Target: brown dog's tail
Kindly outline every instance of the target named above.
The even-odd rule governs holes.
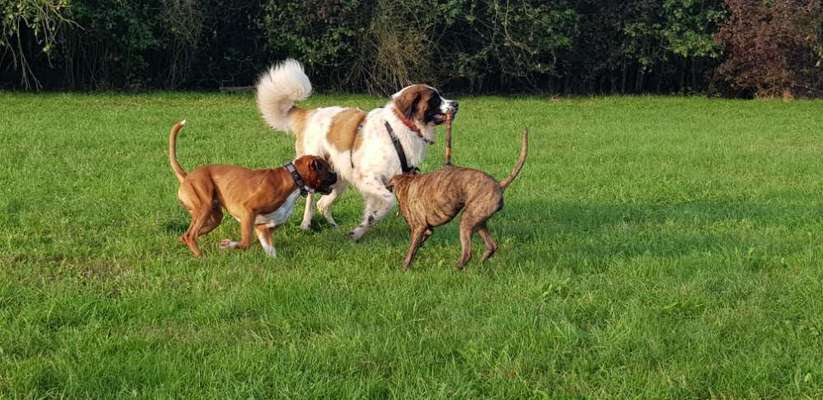
[[[521,149],[520,150],[519,157],[515,166],[509,176],[502,180],[499,184],[502,189],[506,189],[518,175],[524,166],[527,154],[528,146],[528,128],[526,128],[522,137]]]
[[[184,120],[177,123],[171,128],[169,136],[169,163],[177,178],[179,183],[183,181],[187,174],[185,170],[181,166],[178,162],[176,156],[176,137],[180,131],[184,126],[187,121]]]

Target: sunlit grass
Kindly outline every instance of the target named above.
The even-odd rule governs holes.
[[[413,398],[823,398],[823,217],[823,102],[732,101],[667,97],[545,98],[463,98],[454,133],[454,159],[458,164],[480,168],[501,179],[515,162],[522,128],[529,126],[532,144],[525,170],[506,193],[506,207],[489,224],[501,247],[490,263],[478,264],[481,241],[475,238],[475,259],[464,273],[453,270],[460,248],[454,224],[441,228],[419,253],[412,273],[398,271],[408,238],[405,225],[394,213],[356,245],[345,240],[345,233],[360,221],[361,197],[350,190],[334,210],[341,229],[301,232],[297,215],[273,236],[279,257],[270,260],[257,245],[245,253],[219,251],[219,239],[238,236],[238,224],[230,219],[200,242],[206,257],[197,261],[176,239],[189,221],[176,199],[176,182],[166,160],[167,131],[176,120],[189,120],[178,144],[178,156],[185,168],[216,162],[258,167],[280,165],[294,156],[292,138],[266,128],[256,113],[252,96],[161,93],[142,95],[0,94],[0,397],[291,398],[390,397]],[[362,96],[316,96],[311,105],[381,106],[383,99]],[[433,170],[443,162],[440,139],[422,169]]]

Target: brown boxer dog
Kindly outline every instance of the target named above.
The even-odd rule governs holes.
[[[312,156],[303,156],[281,168],[255,170],[229,165],[203,165],[187,173],[176,160],[176,136],[185,124],[182,120],[171,129],[169,139],[169,162],[180,184],[178,198],[191,215],[192,221],[186,232],[180,237],[180,241],[188,246],[195,257],[203,255],[197,244],[197,238],[210,232],[222,222],[224,207],[241,225],[241,240],[237,242],[226,239],[221,242],[221,247],[245,250],[250,246],[252,230],[256,230],[259,241],[269,256],[275,256],[275,251],[271,241],[272,231],[289,217],[299,195],[316,191],[325,194],[330,193],[332,187],[337,181],[337,176],[325,159]]]
[[[519,157],[515,166],[510,175],[499,183],[492,177],[480,170],[449,166],[430,173],[419,175],[404,174],[395,176],[389,181],[387,188],[393,191],[398,201],[400,210],[411,231],[411,243],[404,261],[404,270],[408,270],[418,249],[432,235],[432,228],[445,224],[452,220],[462,209],[463,213],[459,227],[462,255],[456,266],[461,270],[471,257],[471,238],[474,232],[478,232],[484,241],[486,250],[481,261],[487,260],[495,253],[497,246],[487,227],[486,222],[489,218],[503,207],[503,192],[517,176],[525,163],[528,144],[528,130],[523,135]]]

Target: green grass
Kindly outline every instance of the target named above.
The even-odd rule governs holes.
[[[184,167],[220,162],[256,167],[279,165],[293,156],[292,138],[266,129],[256,113],[251,96],[204,94],[97,95],[0,95],[0,397],[275,398],[822,398],[823,389],[823,102],[730,101],[665,97],[552,99],[536,98],[462,98],[454,139],[456,162],[505,177],[515,160],[523,127],[531,128],[530,155],[522,174],[506,193],[506,206],[489,224],[501,247],[490,263],[477,264],[482,242],[475,237],[475,259],[464,273],[453,270],[460,247],[454,223],[435,231],[409,274],[398,271],[409,237],[402,221],[394,212],[358,245],[345,241],[345,233],[357,224],[362,208],[360,196],[349,190],[335,210],[342,229],[304,232],[298,228],[301,202],[289,225],[274,234],[279,257],[270,260],[257,245],[245,253],[218,251],[219,239],[238,236],[238,224],[230,219],[200,242],[206,258],[194,259],[176,239],[189,221],[176,199],[176,182],[166,162],[167,133],[174,120],[189,120],[177,146]],[[316,96],[311,105],[346,104],[369,108],[383,104],[378,98]],[[442,163],[442,137],[422,169],[432,170]]]

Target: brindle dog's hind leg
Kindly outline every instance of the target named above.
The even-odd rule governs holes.
[[[425,234],[427,230],[425,227],[418,227],[411,230],[411,242],[405,258],[404,263],[403,270],[408,271],[417,251],[422,244],[425,239],[426,235]]]
[[[497,249],[497,244],[491,235],[485,222],[477,229],[478,233],[484,241],[486,250],[483,255],[481,262],[484,262],[494,255]]]
[[[471,214],[466,214],[465,210],[459,226],[459,232],[462,251],[461,257],[457,264],[457,269],[462,269],[472,256],[471,237],[476,229],[477,221]]]

